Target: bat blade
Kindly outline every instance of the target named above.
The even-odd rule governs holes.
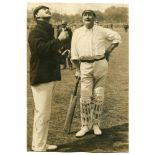
[[[77,96],[73,96],[73,95],[72,93],[70,100],[69,107],[67,112],[66,121],[65,119],[64,129],[65,133],[68,133],[69,135],[71,128],[71,126],[72,122],[75,109],[77,100]]]

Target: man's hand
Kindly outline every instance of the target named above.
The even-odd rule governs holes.
[[[105,52],[105,54],[104,54],[107,61],[109,61],[111,51],[108,50],[108,48]]]
[[[61,41],[65,40],[69,38],[69,35],[67,31],[62,31],[58,37],[59,40]]]
[[[81,73],[79,69],[76,69],[75,75],[76,79],[79,77],[81,77]]]
[[[75,76],[76,78],[81,77],[80,66],[80,61],[78,60],[72,60],[72,62],[76,69]]]

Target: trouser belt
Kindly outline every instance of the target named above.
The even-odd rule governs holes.
[[[87,60],[80,60],[80,62],[83,62],[92,63],[96,61],[98,61],[106,58],[104,57],[106,56],[103,57],[99,59]]]

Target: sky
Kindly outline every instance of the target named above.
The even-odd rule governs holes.
[[[39,5],[45,5],[49,7],[50,7],[52,13],[53,12],[57,12],[61,14],[67,14],[69,15],[79,13],[80,10],[90,9],[95,10],[101,10],[99,11],[104,12],[106,8],[111,7],[109,6],[124,7],[128,7],[128,5],[126,4],[119,4],[113,3],[109,4],[105,3],[92,3],[94,4],[86,3],[28,3],[27,6],[28,10],[32,10],[34,8]]]

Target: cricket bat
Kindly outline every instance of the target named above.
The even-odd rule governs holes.
[[[73,93],[71,94],[70,101],[67,113],[65,122],[64,127],[64,132],[68,133],[69,135],[71,128],[71,126],[73,118],[76,105],[77,100],[77,96],[76,96],[78,88],[79,80],[80,82],[80,77],[77,78],[77,79]]]

